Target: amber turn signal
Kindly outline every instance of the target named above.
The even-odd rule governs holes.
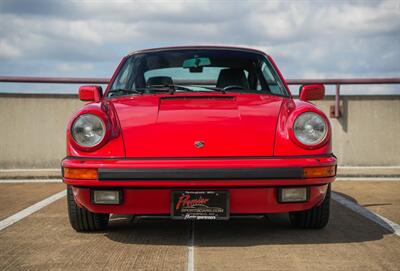
[[[304,178],[311,178],[328,177],[332,177],[336,175],[336,166],[334,165],[332,166],[314,167],[304,168],[303,175]]]
[[[63,171],[63,176],[64,178],[73,179],[88,179],[92,180],[97,179],[97,169],[87,168],[64,168]]]

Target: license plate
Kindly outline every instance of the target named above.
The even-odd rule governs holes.
[[[226,191],[173,191],[171,194],[171,215],[173,219],[196,220],[225,220],[229,218],[229,193]]]

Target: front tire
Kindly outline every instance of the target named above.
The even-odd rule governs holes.
[[[89,211],[84,208],[80,208],[76,203],[73,195],[72,188],[69,184],[67,187],[67,200],[69,220],[72,227],[74,229],[78,232],[87,232],[103,230],[107,229],[109,218],[109,214],[99,214],[93,213]]]
[[[324,228],[327,224],[329,220],[330,210],[331,186],[329,183],[325,197],[321,204],[314,207],[308,210],[289,213],[290,220],[293,226],[298,228],[311,229],[320,229]]]

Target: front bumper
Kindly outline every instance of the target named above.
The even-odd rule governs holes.
[[[170,214],[170,195],[172,190],[224,190],[230,193],[230,214],[256,214],[297,211],[309,209],[323,200],[329,182],[333,182],[335,177],[313,178],[303,178],[301,175],[304,167],[316,167],[336,165],[336,159],[332,154],[324,156],[279,157],[223,158],[196,158],[180,159],[176,158],[156,159],[87,159],[68,157],[63,160],[62,168],[97,168],[99,173],[97,180],[83,180],[63,178],[65,183],[73,186],[73,191],[77,204],[95,213],[137,214]],[[119,205],[97,205],[92,203],[90,193],[91,188],[101,189],[106,187],[123,190],[123,202]],[[306,186],[309,190],[309,198],[307,202],[299,203],[278,203],[278,188],[286,186]]]

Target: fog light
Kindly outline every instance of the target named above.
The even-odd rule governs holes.
[[[279,188],[278,195],[278,201],[281,202],[304,202],[308,200],[308,190],[305,186],[300,188],[296,187],[297,188]]]
[[[93,203],[98,204],[120,204],[122,200],[122,195],[121,191],[117,190],[92,190],[92,197]]]

